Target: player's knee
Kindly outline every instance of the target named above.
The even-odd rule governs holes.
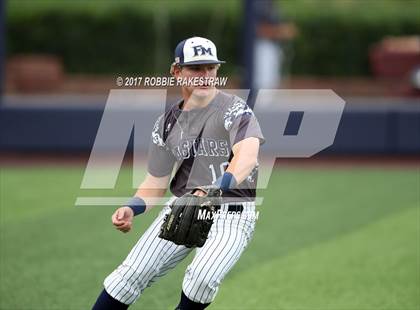
[[[143,290],[149,285],[150,280],[153,275],[150,269],[146,268],[139,268],[137,269],[132,266],[128,265],[122,264],[107,277],[104,281],[104,286],[107,292],[114,298],[118,300],[127,304],[133,303],[140,295]]]
[[[203,276],[198,276],[197,278],[193,278],[191,282],[192,285],[184,285],[183,287],[185,295],[190,299],[196,302],[203,303],[211,303],[214,299],[218,291],[218,287],[220,283],[209,277]]]

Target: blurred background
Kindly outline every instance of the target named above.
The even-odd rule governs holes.
[[[219,72],[229,78],[228,88],[332,89],[348,103],[334,146],[328,149],[326,153],[355,154],[418,154],[420,149],[419,98],[420,94],[420,13],[418,1],[408,0],[365,1],[351,0],[254,1],[248,0],[220,1],[97,1],[86,3],[82,1],[37,1],[12,0],[3,2],[1,42],[2,111],[0,151],[32,150],[37,151],[90,151],[109,90],[116,87],[116,77],[168,76],[174,48],[179,41],[194,35],[209,37],[219,48],[219,57],[228,61]],[[175,101],[178,95],[176,88],[168,88],[169,102]],[[25,117],[25,126],[20,126],[19,121]],[[73,132],[76,121],[79,134]],[[48,128],[54,128],[54,135],[48,133]]]
[[[114,231],[108,221],[114,207],[92,208],[75,208],[77,196],[131,196],[133,191],[131,157],[127,155],[115,189],[80,190],[80,186],[110,90],[121,88],[116,85],[116,77],[168,76],[174,48],[179,41],[194,35],[207,37],[217,44],[219,58],[227,61],[218,74],[229,77],[227,88],[249,88],[256,92],[263,88],[296,89],[331,89],[347,102],[333,145],[310,159],[278,159],[268,187],[259,193],[264,199],[253,243],[226,279],[211,309],[420,309],[420,22],[420,2],[413,0],[314,0],[279,1],[252,0],[204,1],[181,0],[133,1],[8,0],[0,2],[0,271],[0,309],[88,309],[97,296],[103,279],[124,257],[158,211],[154,210],[142,217],[131,234],[123,235]],[[134,309],[167,309],[176,305],[186,261],[144,295]],[[154,102],[142,102],[145,122],[141,151],[146,153],[150,130],[151,113],[161,113],[161,106]],[[179,89],[169,87],[167,101],[172,104],[179,96]]]

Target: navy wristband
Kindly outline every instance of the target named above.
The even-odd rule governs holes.
[[[222,176],[218,178],[214,184],[214,185],[218,186],[223,192],[229,191],[228,190],[233,188],[236,187],[237,183],[236,179],[235,178],[232,173],[228,172],[225,172]]]
[[[144,200],[142,198],[135,196],[136,197],[132,197],[128,202],[126,206],[132,209],[134,213],[134,216],[144,213],[146,209],[146,204]]]

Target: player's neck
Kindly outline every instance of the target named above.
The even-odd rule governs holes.
[[[182,109],[186,111],[199,108],[203,108],[205,107],[211,102],[218,92],[215,88],[208,96],[202,97],[196,96],[191,93],[186,92],[188,91],[183,90],[182,93],[184,101],[183,102]]]

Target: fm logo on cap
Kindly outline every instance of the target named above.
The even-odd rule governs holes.
[[[198,54],[201,50],[201,54],[200,55],[204,55],[208,54],[212,56],[213,56],[211,49],[211,47],[208,47],[207,49],[201,45],[199,45],[191,47],[194,49],[194,56],[198,56],[199,54]]]

